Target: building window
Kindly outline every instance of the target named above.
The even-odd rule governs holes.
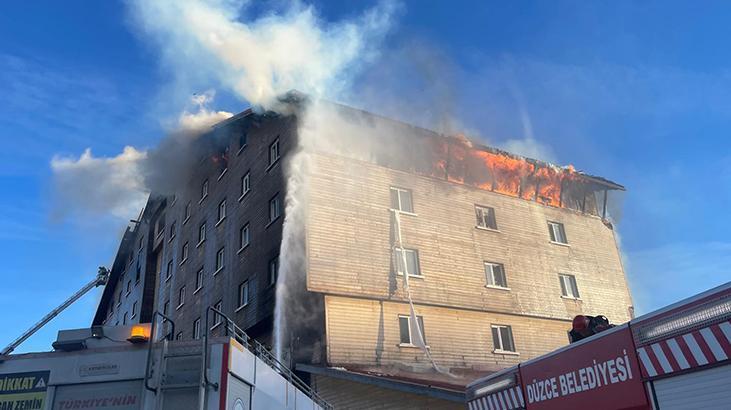
[[[183,264],[188,258],[188,251],[189,249],[188,242],[184,243],[184,244],[182,248],[181,257],[181,262],[179,263]]]
[[[269,221],[270,223],[278,219],[281,214],[281,206],[280,201],[279,194],[270,199],[269,204]]]
[[[214,312],[214,323],[213,327],[215,327],[222,323],[223,319],[222,315],[216,312]],[[222,311],[222,300],[220,300],[214,305],[214,309],[219,310],[217,311]]]
[[[136,268],[135,283],[136,284],[138,284],[140,280],[141,276],[141,268],[139,262],[139,260]]]
[[[245,281],[239,285],[238,296],[238,307],[243,307],[249,304],[249,282]]]
[[[250,233],[249,224],[247,223],[240,229],[239,242],[239,248],[240,250],[245,248],[245,247],[249,245],[250,241]]]
[[[140,236],[139,243],[139,250],[142,250],[143,249],[144,241],[144,236],[142,236],[141,238]]]
[[[178,298],[178,305],[176,309],[180,308],[184,304],[185,300],[185,286],[183,286],[179,289]]]
[[[574,275],[564,274],[559,274],[560,283],[562,295],[565,297],[578,299],[580,297],[578,291],[576,279]]]
[[[184,221],[183,223],[187,222],[190,218],[191,214],[191,204],[192,203],[188,202],[185,207],[184,214]]]
[[[275,257],[275,258],[269,261],[268,270],[268,285],[271,286],[275,284],[276,283],[279,264],[278,257]]]
[[[476,219],[477,223],[477,227],[487,229],[497,230],[497,226],[494,208],[491,207],[475,206]]]
[[[219,203],[218,208],[218,218],[217,222],[220,223],[226,216],[226,200],[224,199]]]
[[[131,287],[132,283],[130,279],[127,283],[126,290],[126,295],[129,296],[131,292]]]
[[[249,193],[250,189],[250,172],[248,172],[241,178],[240,197],[242,198],[247,194]]]
[[[137,302],[135,301],[132,306],[131,317],[133,320],[136,317],[137,313]]]
[[[166,280],[168,280],[172,277],[173,269],[173,261],[172,259],[168,262],[167,267],[166,276]]]
[[[182,332],[178,332],[175,337],[176,340],[182,340],[183,336],[183,333]]]
[[[239,135],[239,152],[245,148],[247,144],[247,133],[246,131],[242,131]]]
[[[508,287],[504,267],[504,265],[496,263],[485,262],[485,270],[486,280],[487,286],[493,287],[506,288]]]
[[[169,229],[169,240],[172,240],[176,235],[176,223],[174,222],[172,222]]]
[[[407,315],[399,315],[400,343],[404,345],[414,345],[416,344],[412,334],[411,317]],[[417,321],[420,334],[425,345],[426,341],[425,335],[424,328],[423,316],[416,316]]]
[[[397,274],[402,275],[406,272],[408,272],[409,276],[421,276],[421,273],[419,264],[418,251],[413,249],[401,248],[395,248],[394,251],[395,265]],[[406,263],[404,267],[404,258]]]
[[[200,335],[201,323],[201,319],[199,318],[195,320],[193,326],[193,339],[200,339],[201,333]]]
[[[269,147],[269,166],[271,166],[280,158],[279,139],[277,138]]]
[[[400,188],[392,187],[390,188],[391,202],[391,209],[397,210],[401,212],[413,213],[413,204],[411,192],[412,191]]]
[[[516,352],[513,338],[511,326],[501,325],[492,325],[491,328],[493,341],[494,351],[497,352]]]
[[[197,246],[198,246],[203,243],[206,239],[206,223],[204,222],[199,226],[198,239]]]
[[[120,289],[118,295],[117,302],[117,306],[118,308],[121,304],[122,298],[122,290]]]
[[[208,193],[209,184],[208,180],[204,180],[202,184],[201,191],[201,197],[200,201],[204,200],[207,197]]]
[[[563,244],[568,244],[563,224],[555,222],[548,222],[548,226],[550,238],[551,242]]]
[[[204,269],[202,266],[197,272],[196,275],[196,288],[195,292],[196,292],[201,289],[203,285]]]
[[[226,249],[222,248],[217,252],[216,257],[216,273],[223,269],[225,265],[224,260],[225,255],[224,250]]]
[[[170,303],[169,301],[166,301],[163,306],[163,315],[168,316]]]
[[[125,325],[127,324],[128,317],[128,313],[126,312],[124,312],[123,316],[123,320],[122,324]]]

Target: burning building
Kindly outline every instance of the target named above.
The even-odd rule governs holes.
[[[604,314],[617,323],[631,319],[632,303],[607,209],[609,192],[625,188],[606,179],[476,144],[461,136],[447,136],[337,104],[326,103],[325,115],[305,120],[307,100],[288,101],[289,114],[258,113],[248,110],[217,125],[199,140],[196,166],[186,170],[185,184],[173,194],[152,196],[138,223],[126,233],[94,321],[109,324],[130,320],[147,321],[156,309],[175,321],[176,339],[200,338],[205,331],[221,335],[225,330],[216,319],[204,330],[206,308],[216,306],[250,335],[275,348],[282,359],[301,373],[326,400],[342,408],[372,408],[375,402],[387,408],[463,408],[463,386],[477,375],[505,368],[567,344],[571,319],[578,314]],[[136,301],[140,310],[134,317],[128,313]],[[138,286],[128,279],[140,276]]]

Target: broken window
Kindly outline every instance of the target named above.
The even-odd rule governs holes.
[[[494,352],[516,352],[513,338],[511,326],[503,325],[491,325],[492,336],[493,340]]]
[[[413,205],[411,192],[412,191],[400,188],[392,187],[390,188],[391,202],[391,209],[397,210],[401,212],[413,213]]]
[[[495,212],[494,208],[490,207],[479,206],[475,206],[476,219],[477,227],[489,229],[497,230],[497,226],[496,221]]]
[[[550,222],[549,220],[548,225],[549,233],[551,242],[563,244],[568,244],[563,224],[556,222]]]
[[[580,297],[579,294],[576,279],[574,275],[564,274],[559,274],[560,283],[562,296],[572,298],[578,299]]]
[[[485,270],[487,286],[503,288],[507,288],[507,284],[505,272],[504,265],[496,263],[486,262],[485,265]]]
[[[275,163],[277,162],[280,157],[280,153],[279,140],[278,137],[269,147],[269,166],[271,166]]]
[[[402,275],[406,272],[408,272],[409,276],[421,276],[420,268],[419,264],[418,251],[413,249],[408,249],[394,248],[394,255],[396,270],[397,274]],[[406,264],[404,265],[404,258]]]
[[[410,323],[411,317],[407,315],[399,315],[400,344],[409,345],[414,345],[412,336]],[[422,316],[416,316],[418,325],[422,338],[425,344],[426,342],[423,318]]]

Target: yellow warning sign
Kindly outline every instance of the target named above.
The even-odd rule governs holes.
[[[0,410],[28,410],[43,409],[46,395],[46,390],[50,372],[48,371],[42,371],[40,372],[30,372],[20,373],[0,374]]]

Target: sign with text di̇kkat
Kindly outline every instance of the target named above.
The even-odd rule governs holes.
[[[636,357],[629,328],[621,328],[586,343],[581,344],[521,367],[527,405],[527,409],[556,409],[583,408],[595,410],[644,409],[649,408]]]
[[[45,404],[46,392],[50,371],[39,371],[35,372],[0,374],[0,410],[30,410],[43,409]]]

